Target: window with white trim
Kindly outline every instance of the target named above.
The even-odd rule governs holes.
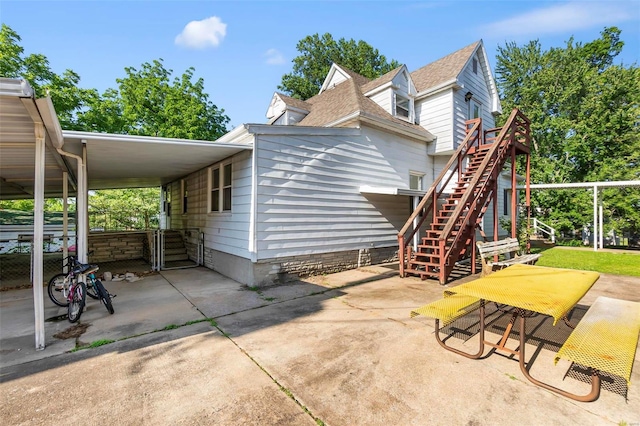
[[[469,103],[469,110],[468,115],[469,119],[480,118],[482,115],[482,105],[474,99],[472,98]]]
[[[168,216],[172,215],[171,214],[171,190],[169,186],[164,186],[162,189],[164,202],[163,203],[163,212]]]
[[[395,96],[395,116],[402,117],[408,119],[410,118],[411,109],[410,106],[410,99],[406,97],[400,95],[396,93]]]
[[[209,196],[209,212],[224,212],[231,211],[232,193],[232,163],[230,162],[217,164],[209,169],[209,185],[210,189]]]
[[[424,174],[414,173],[415,172],[410,172],[410,189],[415,190],[422,190],[423,188],[423,178]]]
[[[181,179],[181,189],[182,209],[182,214],[186,214],[187,213],[188,205],[188,192],[187,183],[185,179]]]

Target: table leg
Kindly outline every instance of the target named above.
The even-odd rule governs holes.
[[[520,368],[525,377],[533,383],[546,389],[571,399],[582,402],[590,402],[595,400],[599,397],[601,380],[600,377],[595,369],[591,369],[591,383],[592,385],[590,393],[586,395],[577,395],[560,389],[535,379],[530,375],[525,363],[525,324],[526,318],[521,315],[520,318],[520,342],[519,353],[518,355]]]
[[[439,319],[435,319],[435,334],[437,342],[444,348],[450,351],[468,358],[473,359],[479,359],[482,355],[484,351],[484,347],[485,341],[484,337],[485,327],[485,311],[484,300],[480,304],[480,320],[479,322],[480,328],[479,332],[480,336],[480,341],[479,348],[478,352],[474,354],[470,354],[451,347],[445,344],[440,338],[439,333],[440,329],[439,324]]]

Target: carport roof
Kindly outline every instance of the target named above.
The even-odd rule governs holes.
[[[101,189],[160,186],[227,158],[241,151],[252,149],[252,144],[248,143],[215,142],[112,134],[104,134],[87,132],[63,131],[64,141],[64,150],[80,155],[83,143],[87,145],[88,189]],[[71,162],[73,172],[77,174],[77,162]]]
[[[25,80],[0,78],[0,199],[28,199],[33,197],[35,169],[35,124],[42,123],[46,129],[45,178],[44,189],[45,197],[61,197],[63,189],[62,180],[64,171],[68,171],[72,181],[70,192],[75,193],[74,181],[78,173],[76,159],[59,154],[57,148],[80,157],[84,143],[87,149],[88,190],[103,189],[159,186],[173,181],[244,150],[252,150],[251,139],[240,142],[217,142],[72,131],[62,131],[49,98],[35,99],[32,89]]]

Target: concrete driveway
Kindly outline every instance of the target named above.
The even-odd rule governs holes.
[[[433,320],[409,317],[410,310],[441,297],[443,289],[437,282],[397,277],[397,264],[362,268],[261,290],[250,289],[205,268],[167,271],[133,282],[106,283],[109,290],[119,296],[114,300],[115,314],[111,315],[96,301],[90,301],[76,329],[60,316],[65,311],[45,300],[46,333],[47,349],[34,351],[32,290],[0,291],[0,422],[13,425],[116,424],[198,424],[457,425],[555,425],[560,424],[609,425],[640,425],[640,368],[636,362],[630,389],[614,377],[604,381],[601,397],[593,403],[574,402],[533,385],[523,377],[516,359],[494,352],[475,362],[441,349],[434,338]],[[563,324],[553,327],[543,317],[533,324],[526,352],[534,359],[531,374],[564,389],[587,393],[589,388],[580,372],[561,362],[554,367],[553,356],[570,331]],[[575,309],[575,319],[579,319],[599,294],[640,302],[640,279],[604,274]],[[478,340],[456,334],[452,344],[475,350]],[[490,332],[500,333],[507,319],[496,314]],[[74,347],[92,345],[98,346],[69,353]],[[474,278],[470,276],[450,284],[456,285]]]

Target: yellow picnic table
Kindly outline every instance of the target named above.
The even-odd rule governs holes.
[[[419,314],[436,318],[436,337],[440,345],[446,349],[472,359],[479,359],[483,354],[486,345],[518,356],[521,370],[526,377],[535,384],[573,399],[581,401],[591,401],[599,396],[600,378],[596,373],[592,373],[592,392],[584,396],[572,394],[539,381],[531,377],[525,364],[525,327],[526,319],[536,313],[551,316],[554,320],[554,325],[561,319],[566,319],[567,315],[599,278],[599,274],[595,272],[545,267],[525,264],[515,264],[485,277],[448,289],[444,293],[444,299],[415,310],[412,314]],[[451,347],[445,344],[438,335],[440,318],[446,323],[468,312],[473,303],[480,312],[480,345],[478,353],[470,354]],[[498,344],[485,340],[485,302],[493,302],[513,307],[511,320]],[[515,350],[506,347],[507,339],[518,316],[520,318],[519,347]],[[449,300],[459,299],[460,303]]]

